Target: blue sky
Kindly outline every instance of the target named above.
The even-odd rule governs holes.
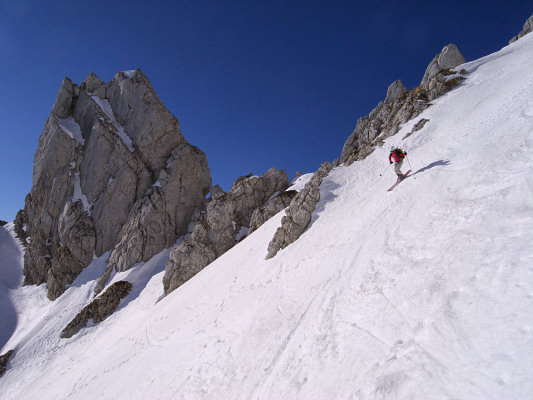
[[[520,31],[524,22],[533,12],[531,1],[242,1],[53,1],[16,0],[0,2],[0,73],[1,81],[0,102],[0,219],[10,221],[24,204],[24,198],[31,188],[33,156],[41,132],[64,76],[80,84],[91,71],[107,82],[119,71],[140,68],[148,77],[163,103],[179,120],[183,134],[189,142],[201,148],[207,155],[213,181],[227,191],[236,177],[250,173],[261,174],[273,166],[285,169],[291,178],[298,169],[304,173],[316,170],[321,162],[339,157],[344,142],[354,128],[358,118],[368,114],[385,95],[388,84],[400,78],[408,89],[418,86],[428,63],[447,43],[456,43],[468,62],[497,50]]]

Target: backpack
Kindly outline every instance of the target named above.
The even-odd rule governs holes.
[[[392,153],[398,156],[398,157],[402,157],[403,153],[404,154],[406,153],[401,149],[399,148],[397,148],[391,151],[391,153]]]

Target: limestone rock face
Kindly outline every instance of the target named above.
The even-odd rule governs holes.
[[[203,205],[211,184],[210,173],[204,153],[187,142],[181,133],[177,119],[167,111],[141,70],[117,73],[112,81],[104,83],[92,72],[81,85],[75,85],[67,78],[63,81],[52,111],[45,124],[34,159],[33,186],[16,221],[17,231],[27,246],[24,265],[25,284],[47,283],[49,298],[56,299],[94,257],[112,249],[110,267],[122,271],[170,246],[185,232],[194,210]]]
[[[236,212],[235,220],[238,225],[249,227],[252,213],[256,208],[264,204],[273,194],[278,193],[283,190],[288,186],[288,177],[285,171],[282,170],[278,171],[274,168],[272,168],[259,178],[255,176],[241,177],[234,182],[229,193],[235,202]]]
[[[63,338],[70,338],[84,327],[85,327],[91,318],[95,324],[101,322],[111,315],[117,309],[120,304],[120,301],[128,295],[132,288],[132,283],[125,281],[118,281],[113,284],[100,296],[94,300],[80,311],[76,316],[63,330],[60,336]]]
[[[276,232],[268,247],[267,259],[274,257],[280,249],[283,249],[298,239],[308,226],[311,221],[312,215],[320,198],[320,186],[322,179],[328,175],[332,168],[331,163],[325,162],[313,176],[300,192],[292,200],[286,214],[282,219],[281,226]]]
[[[181,285],[213,261],[235,245],[249,230],[253,212],[257,208],[265,205],[270,198],[286,189],[288,185],[288,177],[285,171],[272,168],[260,177],[250,175],[241,177],[235,180],[230,190],[227,194],[218,186],[211,188],[211,196],[205,207],[196,209],[183,243],[172,250],[166,266],[163,282],[165,293],[169,293]]]
[[[533,32],[533,15],[528,18],[524,24],[522,31],[516,36],[512,38],[509,42],[510,45],[512,43],[529,33]]]
[[[255,209],[252,215],[250,225],[249,234],[256,230],[273,216],[284,209],[289,206],[291,202],[298,192],[294,190],[287,190],[272,198],[264,207],[260,207]]]
[[[199,272],[206,266],[212,262],[217,258],[215,253],[207,243],[203,243],[195,240],[191,240],[185,242],[180,246],[171,252],[171,256],[167,264],[167,269],[170,271],[169,266],[179,266],[179,270],[177,269],[164,275],[163,280],[164,291],[167,294],[183,284]],[[197,230],[202,230],[201,225],[197,225]]]
[[[448,44],[431,62],[427,68],[421,83],[424,90],[428,92],[428,100],[431,101],[450,90],[447,87],[447,77],[454,74],[451,69],[465,62],[464,58],[455,44]]]
[[[65,205],[62,213],[59,218],[58,225],[58,236],[61,243],[72,252],[73,256],[80,261],[82,265],[87,265],[92,261],[96,242],[96,236],[90,216],[84,211],[82,203],[78,201],[74,202],[69,201]]]
[[[68,117],[72,110],[74,95],[74,86],[72,82],[69,78],[64,78],[63,82],[57,95],[56,100],[51,111],[60,118],[64,118]]]
[[[202,203],[209,190],[211,183],[205,154],[195,147],[188,144],[182,144],[175,149],[168,160],[167,167],[160,171],[159,178],[156,184],[149,189],[149,193],[138,200],[133,206],[128,221],[123,227],[120,233],[120,241],[111,254],[109,263],[115,265],[117,271],[124,271],[137,262],[147,260],[162,250],[171,246],[175,242],[176,238],[186,233],[188,224],[196,207]]]
[[[374,150],[375,146],[382,144],[385,139],[397,133],[400,125],[416,117],[429,106],[430,102],[457,86],[464,78],[460,75],[466,71],[458,73],[452,69],[465,62],[463,57],[455,45],[449,44],[428,65],[420,86],[415,89],[407,91],[401,81],[395,81],[389,86],[385,100],[378,103],[377,107],[371,111],[369,115],[361,118],[357,122],[356,127],[345,143],[340,158],[340,162],[349,165],[355,161],[364,159]]]

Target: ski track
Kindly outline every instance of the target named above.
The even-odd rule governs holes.
[[[17,315],[16,327],[2,330],[9,339],[1,350],[17,349],[1,384],[0,399],[127,399],[373,399],[527,399],[533,394],[533,382],[528,375],[533,365],[532,343],[533,273],[532,231],[533,199],[533,160],[533,35],[528,35],[497,53],[464,65],[470,72],[463,85],[439,99],[418,118],[430,119],[424,128],[401,143],[408,149],[413,173],[391,192],[387,192],[395,176],[389,168],[382,178],[376,176],[387,161],[387,148],[410,130],[409,124],[365,160],[336,168],[322,181],[321,198],[308,229],[300,239],[266,262],[267,246],[284,214],[280,213],[169,296],[163,298],[161,281],[168,250],[127,272],[115,275],[111,283],[122,278],[134,282],[134,291],[116,313],[103,322],[86,328],[70,339],[59,339],[60,331],[92,297],[96,277],[104,270],[108,254],[96,259],[56,302],[47,301],[44,287],[0,287],[1,295],[10,300]]]

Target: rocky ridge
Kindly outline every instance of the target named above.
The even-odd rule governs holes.
[[[255,210],[261,207],[276,203],[279,199],[291,196],[283,193],[288,186],[288,177],[285,171],[272,168],[260,177],[250,175],[241,177],[235,180],[229,192],[225,192],[217,185],[211,191],[211,196],[204,207],[197,209],[189,226],[189,230],[183,243],[173,249],[167,262],[163,282],[165,294],[170,293],[236,244],[240,240],[246,236],[252,224],[252,220]],[[254,219],[254,228],[258,227],[258,221]],[[284,200],[279,200],[282,205]]]
[[[340,162],[349,165],[357,160],[362,160],[372,152],[375,147],[382,144],[385,139],[397,133],[400,125],[416,117],[429,106],[432,101],[460,84],[466,71],[456,72],[454,68],[464,63],[464,58],[454,44],[449,44],[430,62],[419,87],[408,91],[400,80],[393,82],[388,88],[385,100],[381,102],[366,116],[359,119],[354,130],[345,143],[341,153]],[[416,125],[411,133],[422,128],[427,120]]]

